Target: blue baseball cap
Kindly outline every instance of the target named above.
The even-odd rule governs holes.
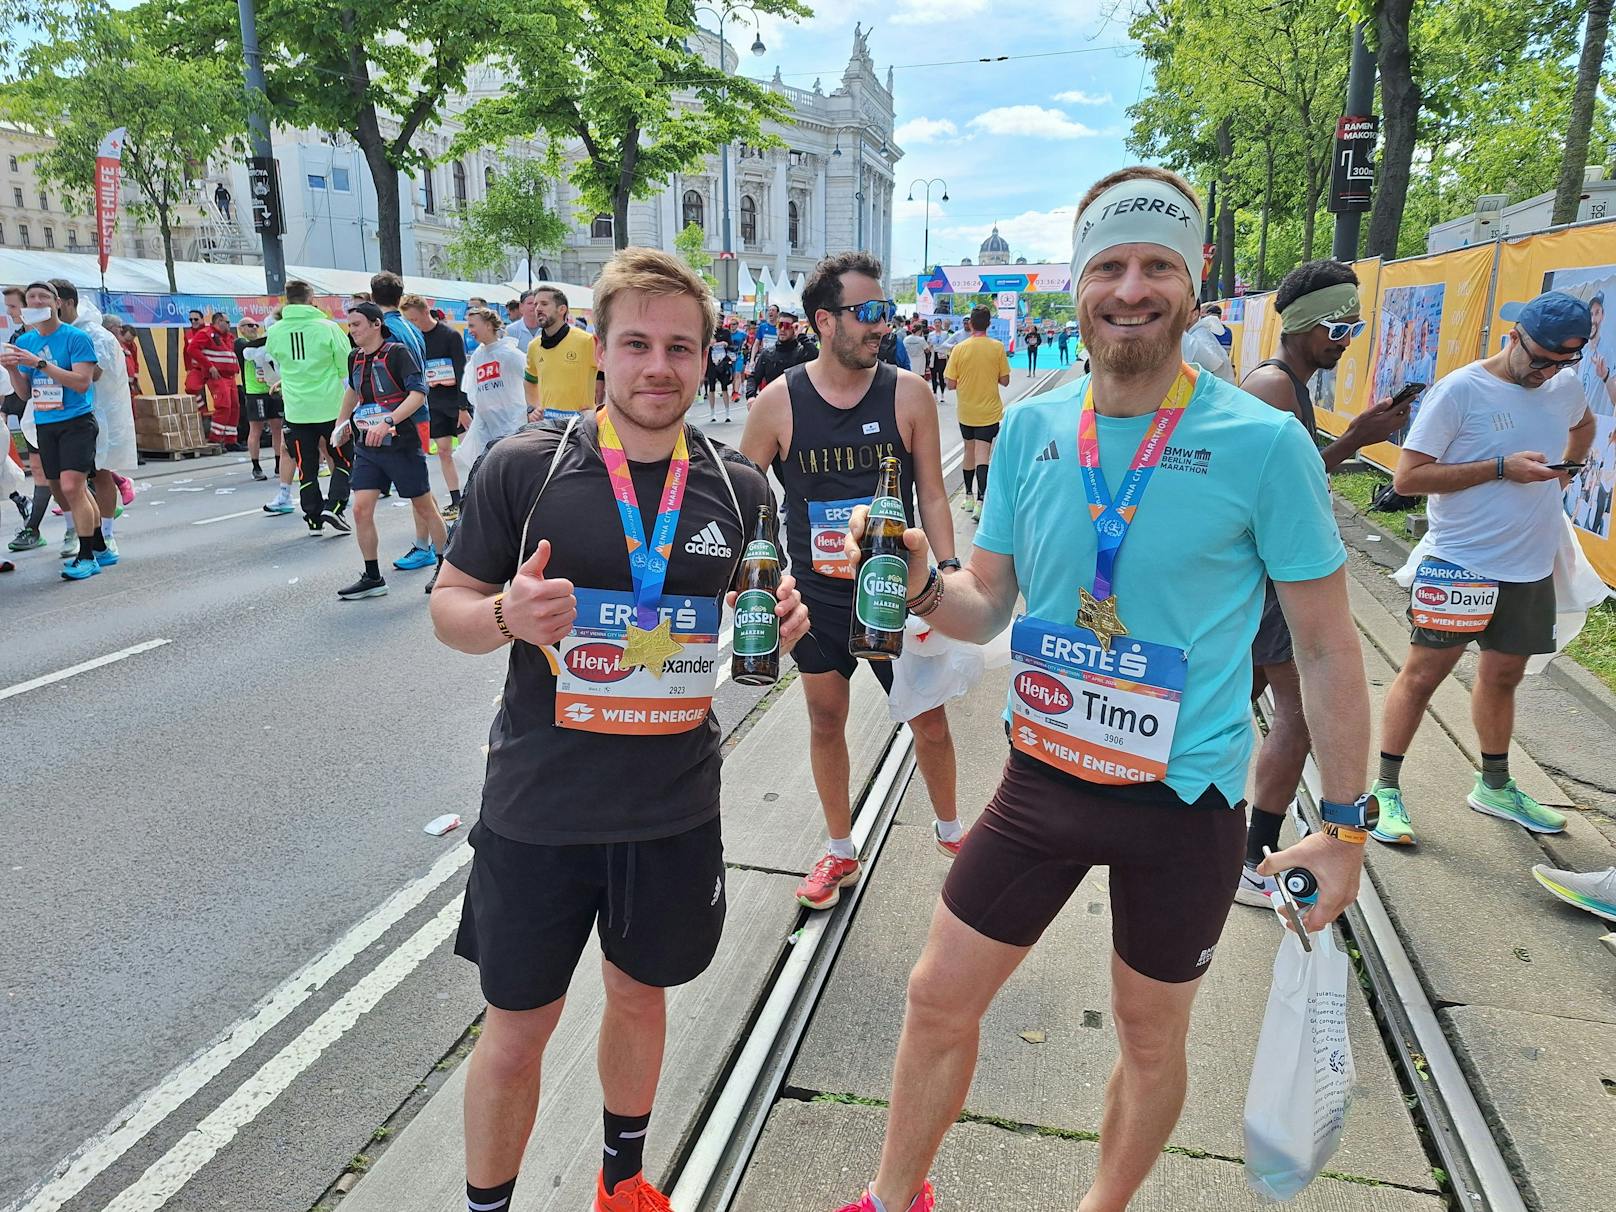
[[[1501,319],[1515,324],[1548,353],[1565,354],[1577,352],[1588,342],[1592,333],[1592,320],[1590,308],[1586,303],[1563,291],[1548,291],[1525,303],[1507,303],[1500,310]]]

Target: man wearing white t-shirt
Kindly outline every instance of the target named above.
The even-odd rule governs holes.
[[[1381,734],[1380,774],[1372,790],[1380,809],[1373,837],[1388,844],[1413,844],[1414,836],[1399,786],[1401,763],[1431,697],[1473,639],[1481,649],[1471,708],[1484,763],[1466,802],[1476,811],[1514,821],[1533,832],[1559,832],[1566,818],[1523,793],[1508,774],[1508,751],[1514,722],[1514,693],[1531,655],[1555,651],[1556,600],[1551,573],[1564,526],[1562,494],[1571,477],[1562,465],[1583,463],[1596,431],[1578,376],[1558,373],[1580,361],[1593,329],[1588,305],[1564,292],[1548,292],[1503,316],[1516,322],[1500,352],[1454,372],[1431,388],[1404,442],[1393,486],[1403,495],[1427,495],[1431,548],[1414,579],[1409,616],[1413,634],[1409,654],[1387,698]]]

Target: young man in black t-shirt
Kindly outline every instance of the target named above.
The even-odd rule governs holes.
[[[481,816],[469,839],[476,851],[455,950],[478,964],[489,1011],[469,1068],[465,1102],[468,1207],[507,1209],[539,1094],[540,1061],[591,928],[601,937],[606,1003],[599,1054],[606,1129],[595,1212],[627,1212],[667,1205],[641,1174],[644,1141],[661,1065],[666,989],[700,975],[716,951],[725,910],[719,807],[720,729],[711,714],[721,608],[760,505],[773,503],[766,480],[754,465],[683,422],[701,386],[717,309],[709,289],[678,257],[648,248],[618,252],[594,286],[598,367],[606,373],[606,406],[559,427],[526,428],[490,447],[472,476],[430,607],[439,639],[463,652],[486,653],[512,643],[506,686],[491,732]],[[779,587],[780,648],[787,651],[808,628],[807,610],[788,575]],[[632,567],[628,552],[659,549],[669,556]]]
[[[401,314],[421,332],[424,344],[429,436],[435,444],[439,465],[450,493],[450,501],[441,513],[447,522],[457,519],[462,495],[458,469],[452,457],[454,441],[470,424],[471,406],[462,388],[467,352],[463,337],[446,323],[439,321],[424,298],[418,295],[406,295],[400,303]]]

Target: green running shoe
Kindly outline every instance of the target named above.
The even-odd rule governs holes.
[[[1378,803],[1379,818],[1375,828],[1369,833],[1375,840],[1390,845],[1413,845],[1416,841],[1408,814],[1399,788],[1382,786],[1378,780],[1370,791]]]
[[[1566,826],[1566,816],[1541,805],[1519,789],[1513,778],[1504,787],[1495,789],[1486,786],[1480,775],[1467,799],[1467,804],[1478,812],[1512,821],[1531,831],[1539,833],[1558,833]]]

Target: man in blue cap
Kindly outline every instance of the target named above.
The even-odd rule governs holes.
[[[1530,655],[1555,652],[1556,601],[1551,572],[1564,526],[1561,494],[1592,445],[1596,424],[1576,375],[1559,373],[1581,361],[1593,330],[1589,306],[1565,292],[1552,291],[1500,313],[1514,324],[1499,352],[1455,371],[1430,388],[1404,443],[1394,482],[1397,493],[1429,496],[1430,549],[1417,568],[1410,605],[1411,648],[1384,705],[1379,777],[1372,789],[1380,811],[1372,836],[1383,843],[1409,845],[1415,840],[1399,782],[1402,763],[1430,698],[1473,639],[1481,650],[1471,701],[1483,767],[1466,801],[1476,811],[1510,820],[1536,833],[1560,832],[1566,819],[1522,792],[1508,773],[1508,753],[1514,721],[1514,696]]]

